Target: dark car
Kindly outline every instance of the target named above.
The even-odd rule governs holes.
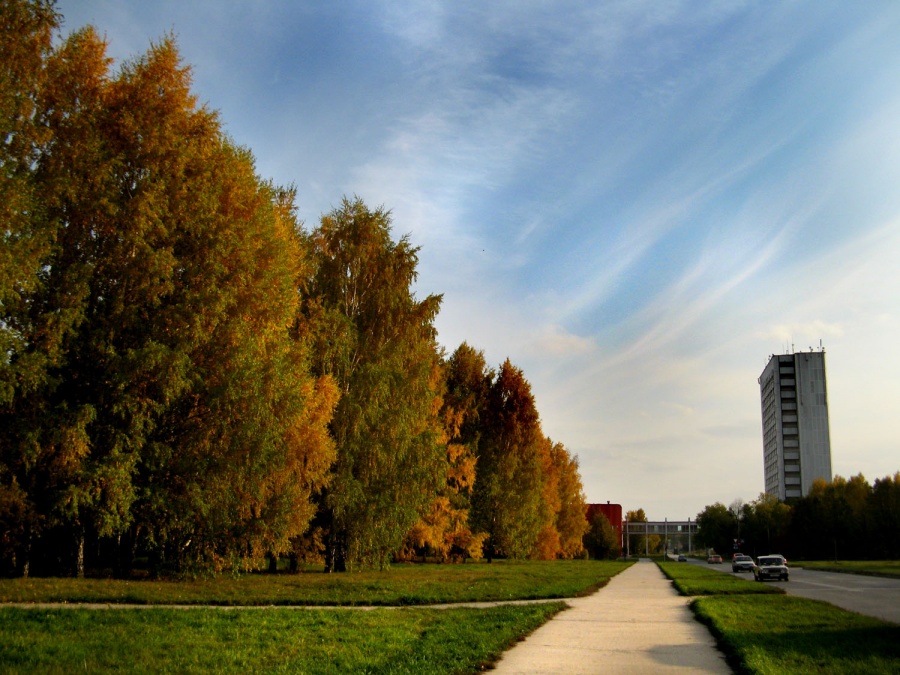
[[[789,581],[789,571],[784,557],[780,555],[759,556],[757,563],[753,568],[754,578],[760,582],[766,579],[779,579],[785,581]]]
[[[680,562],[687,562],[687,558],[686,556],[682,554],[677,557],[677,561]]]
[[[734,572],[753,571],[754,565],[753,559],[748,555],[739,554],[734,557],[732,564],[732,571]]]

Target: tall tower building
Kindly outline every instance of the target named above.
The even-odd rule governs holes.
[[[758,380],[760,385],[764,455],[765,492],[781,499],[806,496],[815,478],[832,479],[830,439],[824,350],[772,356]]]

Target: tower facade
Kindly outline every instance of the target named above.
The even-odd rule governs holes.
[[[805,496],[816,478],[832,479],[830,439],[824,350],[772,356],[759,379],[761,399],[764,458],[765,492],[782,499]]]

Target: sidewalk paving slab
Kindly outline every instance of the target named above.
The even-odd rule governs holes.
[[[642,560],[611,579],[606,586],[590,596],[567,601],[570,606],[521,642],[506,652],[493,670],[500,675],[528,673],[577,675],[594,673],[638,675],[645,673],[728,673],[732,671],[707,628],[697,621],[688,607],[689,599],[679,595],[654,562]]]

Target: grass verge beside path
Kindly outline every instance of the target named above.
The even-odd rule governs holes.
[[[585,594],[606,584],[610,578],[627,567],[629,562],[577,560],[573,561],[501,561],[455,565],[397,565],[388,570],[336,574],[312,573],[267,575],[257,574],[192,581],[128,581],[101,579],[44,578],[0,579],[0,602],[35,602],[224,605],[392,606],[484,601],[501,601],[572,597]]]
[[[660,567],[684,595],[696,596],[689,605],[699,620],[708,626],[736,672],[758,675],[848,674],[892,674],[900,672],[900,626],[840,609],[827,603],[785,595],[780,583],[760,583],[743,579],[712,569],[681,563],[659,563]]]
[[[137,673],[194,672],[413,673],[475,673],[496,660],[505,649],[524,637],[566,606],[562,602],[477,609],[434,609],[414,608],[359,611],[312,609],[260,608],[229,612],[217,609],[85,610],[0,609],[0,673],[133,672]]]
[[[836,572],[893,578],[900,578],[900,561],[809,561],[796,563],[795,566],[810,570]]]
[[[659,562],[658,565],[666,576],[673,581],[674,586],[682,595],[691,596],[748,594],[783,594],[784,590],[778,586],[753,581],[752,575],[747,579],[742,578],[717,570],[690,564],[671,562]]]
[[[692,602],[692,609],[701,621],[709,625],[721,648],[740,672],[764,675],[814,674],[818,675],[875,674],[893,675],[900,672],[900,626],[845,611],[827,603],[789,596],[756,596],[699,597]]]

